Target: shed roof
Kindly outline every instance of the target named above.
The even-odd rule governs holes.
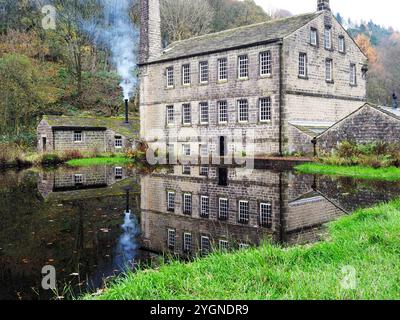
[[[137,119],[131,121],[131,123],[127,124],[124,122],[125,118],[99,117],[80,117],[64,116],[44,115],[43,120],[47,122],[50,127],[62,129],[63,128],[88,128],[105,129],[109,129],[128,138],[136,138],[138,135],[137,125],[135,125]]]
[[[281,19],[269,21],[210,34],[192,38],[185,40],[172,43],[166,48],[160,57],[149,61],[149,63],[193,56],[215,52],[223,51],[236,48],[252,46],[254,45],[277,41],[284,38],[308,23],[321,14],[322,12],[309,13]]]

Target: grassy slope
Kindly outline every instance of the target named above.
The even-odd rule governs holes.
[[[98,299],[279,299],[400,299],[400,199],[371,209],[361,210],[328,225],[330,237],[327,241],[308,246],[299,246],[286,249],[268,245],[255,249],[222,255],[216,254],[189,264],[176,262],[162,267],[156,271],[143,271],[136,274],[131,273],[118,280],[101,295]],[[339,284],[345,275],[342,268],[347,266],[355,267],[357,283],[356,290],[346,290]]]
[[[375,168],[356,166],[338,166],[321,164],[313,163],[308,163],[306,164],[300,165],[295,168],[299,172],[307,174],[320,174],[329,175],[350,177],[368,180],[395,181],[400,180],[400,169],[395,167],[374,169]]]
[[[68,165],[76,167],[88,167],[92,166],[109,165],[123,165],[128,164],[133,162],[129,159],[125,157],[121,156],[116,156],[118,157],[108,157],[90,158],[71,160],[67,162]]]

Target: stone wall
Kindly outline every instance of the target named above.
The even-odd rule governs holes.
[[[314,151],[314,145],[312,144],[312,140],[314,137],[302,131],[294,126],[289,124],[288,127],[288,151],[290,154],[295,153],[300,153],[304,155],[313,155]]]
[[[392,116],[387,113],[369,105],[366,105],[357,111],[344,119],[318,137],[317,148],[319,153],[323,154],[332,152],[342,141],[350,141],[359,144],[377,142],[399,143],[400,131],[400,119]]]
[[[50,126],[48,124],[45,120],[42,120],[39,124],[37,130],[37,147],[39,152],[51,151],[54,150],[54,144],[53,133]],[[46,140],[46,146],[43,145],[43,138],[47,139]]]

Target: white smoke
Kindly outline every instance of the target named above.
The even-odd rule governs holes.
[[[108,48],[111,53],[111,61],[121,78],[120,86],[123,91],[123,98],[129,100],[132,96],[136,87],[137,81],[135,74],[135,70],[137,65],[136,54],[137,46],[139,37],[137,28],[133,24],[129,15],[130,10],[135,0],[98,0],[98,3],[102,6],[103,12],[102,18],[94,19],[91,21],[82,21],[83,28],[90,36],[96,45],[102,46]]]

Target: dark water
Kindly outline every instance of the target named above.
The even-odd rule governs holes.
[[[213,250],[235,250],[249,246],[257,246],[267,238],[284,245],[313,242],[319,239],[324,230],[324,224],[359,208],[366,207],[400,196],[400,185],[395,183],[368,182],[303,175],[296,175],[291,172],[281,172],[235,168],[220,169],[215,167],[209,167],[208,177],[201,176],[198,167],[192,167],[189,175],[182,175],[182,167],[176,166],[148,174],[140,174],[128,168],[103,167],[46,171],[29,170],[21,172],[8,171],[0,173],[0,299],[53,299],[58,295],[66,298],[102,287],[105,278],[116,275],[127,268],[133,269],[139,264],[156,265],[163,253],[187,258]],[[58,289],[57,293],[41,290],[42,268],[47,265],[53,265],[57,272]],[[173,195],[173,209],[168,210],[167,194]]]

